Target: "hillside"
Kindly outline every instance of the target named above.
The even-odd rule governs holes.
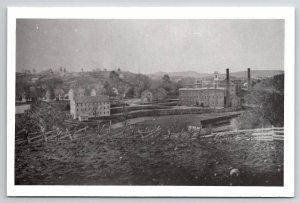
[[[213,74],[205,73],[199,73],[195,71],[184,71],[180,72],[158,72],[151,74],[148,75],[149,77],[155,79],[164,77],[162,76],[166,74],[167,74],[172,78],[180,78],[189,77],[200,78],[210,76],[214,75]]]
[[[277,70],[251,70],[251,77],[254,78],[263,78],[272,77],[276,75],[283,74],[284,72],[285,71]],[[240,78],[246,78],[247,76],[247,71],[240,71],[238,72],[233,72],[229,74],[232,76],[234,76]],[[224,75],[226,74],[221,74]]]
[[[170,77],[175,79],[177,78],[181,78],[190,77],[195,78],[212,77],[213,75],[213,73],[199,73],[195,71],[184,71],[180,72],[158,72],[151,74],[147,75],[152,78],[162,78],[164,74],[168,74]],[[284,71],[278,70],[252,70],[251,73],[251,77],[254,78],[259,78],[272,77],[276,75],[284,73]],[[230,75],[235,77],[242,78],[246,78],[247,76],[247,71],[241,71],[237,72],[230,72]],[[220,74],[220,76],[225,76],[225,74]]]

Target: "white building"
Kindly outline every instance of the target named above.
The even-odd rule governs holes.
[[[105,95],[101,95],[103,96],[86,96],[76,97],[72,100],[70,100],[70,112],[73,118],[76,119],[82,117],[90,117],[88,118],[97,117],[105,117],[110,116],[110,104],[109,97]]]

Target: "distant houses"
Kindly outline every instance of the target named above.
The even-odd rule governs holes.
[[[43,99],[44,101],[48,102],[55,101],[59,101],[68,100],[68,94],[66,94],[64,90],[61,88],[54,89],[50,88],[48,88]]]
[[[71,100],[75,98],[75,97],[92,96],[97,96],[104,95],[104,91],[100,88],[87,88],[79,87],[77,88],[71,88],[68,92],[68,99]]]

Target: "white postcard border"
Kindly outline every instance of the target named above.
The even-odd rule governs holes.
[[[8,8],[7,33],[7,196],[103,196],[112,197],[116,196],[129,197],[234,197],[294,197],[294,156],[295,92],[295,9],[292,7],[97,7],[93,8],[47,7],[12,7]],[[271,187],[211,186],[19,186],[14,184],[15,123],[15,80],[16,22],[16,18],[64,19],[285,19],[285,46],[284,55],[285,85],[284,112],[284,133],[285,137],[284,144],[284,187]]]

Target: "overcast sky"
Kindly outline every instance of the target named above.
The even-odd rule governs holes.
[[[232,72],[244,70],[248,67],[252,69],[275,70],[283,70],[284,66],[284,20],[50,20],[28,19],[17,19],[16,44],[17,48],[16,55],[16,71],[35,68],[37,71],[49,69],[59,69],[60,65],[70,71],[91,70],[95,68],[108,69],[120,68],[128,71],[144,73],[151,73],[161,71],[169,72],[186,71],[196,71],[202,73],[210,73],[214,71],[224,72],[227,67]]]

